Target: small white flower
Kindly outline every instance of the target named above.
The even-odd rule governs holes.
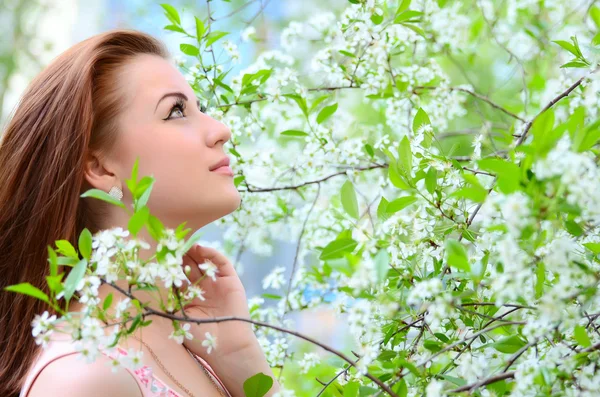
[[[36,315],[33,320],[31,324],[33,328],[32,335],[35,337],[48,331],[53,324],[54,320],[55,322],[58,316],[54,315],[50,316],[49,312],[45,311],[42,315]]]
[[[169,336],[169,339],[173,339],[179,344],[183,344],[185,338],[190,339],[193,339],[193,335],[189,332],[190,327],[190,323],[186,323],[177,330],[172,332]]]
[[[205,297],[203,296],[205,292],[204,290],[196,286],[188,286],[188,287],[184,295],[184,299],[188,300],[192,300],[196,298],[197,298],[203,301],[205,300]]]
[[[315,365],[320,361],[320,355],[314,352],[308,352],[310,353],[305,353],[303,359],[299,361],[299,364],[301,369],[301,373],[305,374]]]
[[[285,281],[283,276],[284,270],[285,272],[285,267],[275,267],[263,280],[262,287],[263,285],[263,289],[273,288],[274,289],[279,289],[283,285]]]
[[[124,367],[129,369],[136,370],[143,366],[142,359],[143,355],[143,351],[133,348],[129,348],[126,356],[122,357],[121,363]]]
[[[207,348],[207,353],[210,354],[213,348],[214,349],[216,350],[216,337],[214,337],[208,332],[206,332],[205,335],[206,339],[202,341],[202,346],[208,347]]]
[[[248,27],[244,29],[241,33],[241,37],[242,41],[246,42],[253,37],[256,33],[256,28],[253,26],[248,26]]]
[[[130,302],[131,302],[130,298],[127,298],[123,300],[120,300],[118,304],[117,304],[115,316],[119,319],[125,311],[130,307]]]
[[[205,274],[209,277],[214,281],[216,281],[216,275],[218,271],[218,269],[214,263],[209,260],[206,260],[204,264],[199,264],[198,267],[205,272]]]
[[[433,379],[428,385],[426,388],[426,396],[429,397],[441,397],[446,395],[447,394],[442,392],[443,388],[443,383],[437,380]]]

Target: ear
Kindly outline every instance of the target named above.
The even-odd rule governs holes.
[[[89,152],[86,157],[84,168],[84,175],[85,179],[90,186],[94,188],[109,192],[112,187],[116,186],[122,189],[122,184],[120,178],[113,172],[114,168],[108,159],[101,156],[95,153]]]

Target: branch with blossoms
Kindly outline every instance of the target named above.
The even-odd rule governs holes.
[[[246,322],[258,326],[268,328],[303,339],[335,355],[354,367],[358,360],[354,361],[341,352],[314,339],[306,335],[271,324],[246,318],[233,316],[227,316],[204,319],[197,319],[191,318],[185,315],[181,316],[166,312],[158,311],[151,308],[142,306],[142,313],[138,313],[141,317],[142,324],[147,317],[154,316],[169,319],[176,322],[200,324],[225,322],[234,321]],[[398,397],[394,392],[377,378],[367,372],[365,376],[371,380],[385,391],[392,397]],[[109,283],[104,280],[102,281],[129,298],[134,302],[139,302],[133,294],[113,283]],[[121,325],[125,325],[129,322],[136,321],[133,319],[128,319],[117,324]],[[185,305],[180,305],[171,311],[176,313]],[[132,331],[130,328],[129,333],[136,331],[134,326]],[[183,340],[183,334],[180,338],[180,344]],[[179,296],[179,290],[175,293]],[[105,324],[111,326],[115,324]],[[207,346],[212,346],[208,342]]]
[[[118,228],[100,231],[94,236],[85,228],[78,239],[78,250],[66,240],[56,241],[57,250],[48,246],[50,269],[48,280],[49,295],[28,283],[9,286],[5,290],[37,297],[47,303],[52,311],[60,315],[52,315],[47,311],[32,320],[32,332],[37,344],[46,347],[51,341],[57,325],[66,321],[77,350],[90,362],[94,361],[100,350],[109,350],[115,348],[121,339],[150,324],[148,318],[159,317],[172,320],[174,330],[169,337],[181,344],[186,339],[192,339],[193,335],[189,331],[189,323],[200,324],[239,321],[289,334],[318,346],[342,359],[352,366],[356,366],[356,362],[337,350],[303,334],[264,322],[236,316],[197,319],[189,316],[182,309],[196,299],[205,300],[202,289],[197,285],[206,277],[211,277],[214,281],[217,268],[210,262],[198,264],[204,275],[193,284],[187,278],[191,269],[184,268],[181,258],[201,237],[199,230],[186,240],[185,236],[190,230],[181,225],[175,230],[165,228],[157,217],[151,215],[146,205],[155,179],[146,175],[137,181],[138,160],[136,160],[127,184],[133,198],[134,211],[130,215],[128,230]],[[157,280],[170,288],[166,303],[159,295],[159,305],[163,311],[157,310],[140,301],[134,293],[139,290],[155,291]],[[158,243],[156,253],[147,260],[141,261],[138,255],[140,249],[149,249],[149,244],[135,237],[144,226]],[[113,294],[109,292],[102,305],[97,290],[102,283],[108,285],[126,298],[116,305],[114,316],[108,314],[108,310],[113,307]],[[136,370],[142,365],[141,352],[131,352],[132,358],[115,359],[112,364],[116,370],[120,365]],[[101,190],[92,189],[84,193],[81,197],[92,197],[120,207],[127,211],[124,204]],[[380,380],[366,371],[365,376],[393,397],[399,397]],[[214,337],[208,333],[202,345],[207,347],[207,354],[217,347]],[[69,312],[68,307],[72,297],[85,306],[81,312]],[[59,265],[73,266],[63,282],[64,273],[59,273]],[[113,335],[107,336],[96,331],[113,326]],[[127,279],[127,287],[118,286],[114,281]],[[182,293],[181,286],[188,284]],[[134,238],[126,239],[131,233]]]

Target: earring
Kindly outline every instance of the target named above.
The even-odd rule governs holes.
[[[122,200],[123,194],[122,190],[118,187],[116,186],[112,186],[108,194],[120,201]]]

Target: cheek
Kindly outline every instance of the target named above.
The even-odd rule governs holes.
[[[122,151],[120,158],[130,167],[124,171],[128,179],[135,160],[139,156],[138,179],[146,175],[155,177],[156,181],[153,189],[152,196],[162,195],[167,191],[171,195],[182,194],[181,190],[186,188],[186,182],[193,184],[209,177],[209,159],[206,154],[208,150],[203,143],[199,134],[188,131],[183,128],[154,131],[145,130],[143,134],[133,133],[125,138],[123,144],[119,146]]]

